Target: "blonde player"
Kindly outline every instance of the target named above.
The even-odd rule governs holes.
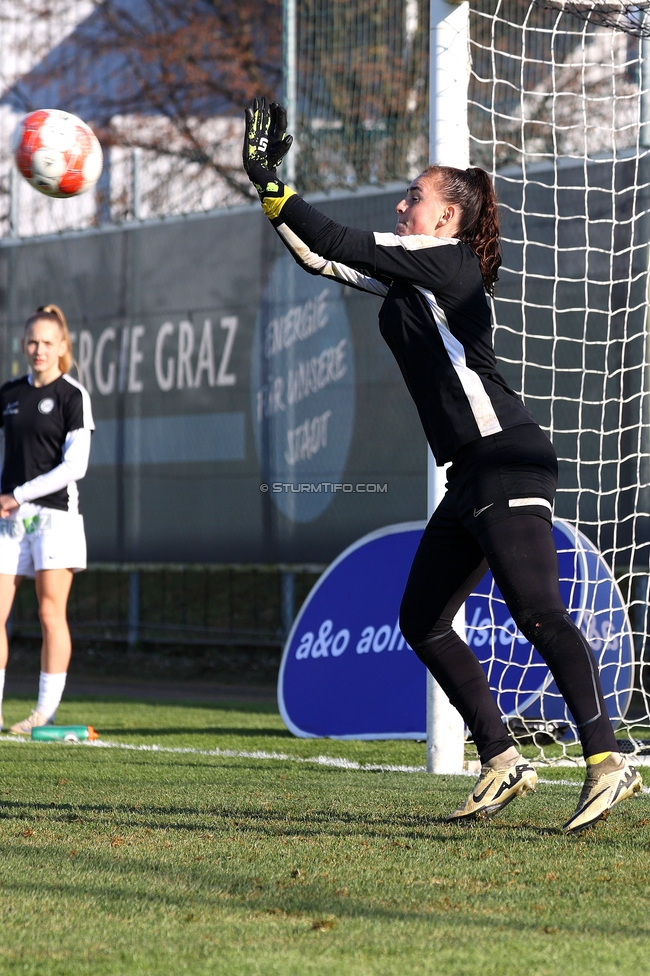
[[[71,341],[65,317],[55,304],[39,308],[26,322],[22,345],[29,367],[29,373],[0,387],[0,421],[4,434],[4,456],[0,492],[0,700],[1,706],[8,654],[6,624],[18,586],[26,575],[35,579],[42,635],[41,668],[37,706],[28,717],[9,728],[13,734],[30,734],[32,727],[52,724],[63,693],[71,654],[71,641],[66,616],[67,602],[74,573],[86,568],[86,545],[82,517],[79,513],[77,481],[86,474],[93,423],[90,398],[85,388],[67,374],[72,364]]]

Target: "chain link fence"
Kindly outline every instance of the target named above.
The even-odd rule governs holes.
[[[255,94],[294,99],[296,185],[302,193],[411,179],[428,163],[428,0],[364,0],[352,5],[342,0],[297,0],[292,43],[295,56],[295,91],[288,93],[282,55],[283,9],[286,35],[286,1],[222,0],[142,0],[132,5],[103,0],[0,0],[0,235],[22,237],[86,229],[105,223],[168,217],[242,204],[254,198],[241,166],[244,106]],[[95,129],[104,149],[104,172],[95,190],[72,200],[53,200],[34,191],[13,167],[12,140],[17,123],[28,112],[41,108],[60,108],[80,116]]]
[[[325,567],[317,565],[284,566],[152,564],[130,565],[90,564],[88,570],[75,576],[70,598],[68,617],[73,638],[82,644],[118,645],[142,649],[157,647],[235,648],[239,647],[282,648],[296,612]],[[34,584],[26,579],[18,591],[10,619],[12,640],[41,638]]]
[[[296,133],[297,137],[296,174],[297,186],[304,191],[326,190],[336,187],[354,187],[414,178],[428,163],[428,66],[429,0],[380,0],[352,4],[338,0],[304,0],[297,5],[296,74]]]

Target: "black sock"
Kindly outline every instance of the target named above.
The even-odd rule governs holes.
[[[451,703],[459,712],[472,733],[482,764],[509,748],[514,744],[507,731],[483,670],[476,656],[451,628],[442,635],[434,637],[418,645],[414,650],[447,695]]]
[[[567,612],[552,611],[536,615],[519,625],[523,633],[534,645],[548,666],[576,724],[585,756],[589,756],[610,751],[618,751],[618,746],[606,708],[598,676],[597,664],[590,646]]]

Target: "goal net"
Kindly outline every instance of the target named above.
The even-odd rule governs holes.
[[[650,0],[629,4],[615,0],[470,0],[469,23],[471,65],[468,108],[471,164],[483,166],[493,177],[501,205],[503,260],[494,306],[496,353],[508,381],[521,395],[554,442],[560,461],[560,483],[555,512],[563,598],[592,646],[600,665],[608,709],[626,748],[641,752],[650,733],[650,672],[647,647],[650,544],[650,460],[647,317],[650,222],[650,5]],[[426,164],[426,107],[429,96],[426,68],[429,4],[424,0],[351,5],[332,0],[310,0],[298,6],[296,45],[297,95],[297,183],[303,191],[413,178]],[[541,759],[578,756],[576,729],[542,660],[516,630],[504,604],[487,579],[466,605],[467,636],[487,671],[504,716],[521,741],[532,741]]]
[[[560,476],[555,515],[569,526],[558,540],[563,595],[600,661],[610,712],[625,749],[641,752],[650,736],[650,672],[648,666],[648,592],[650,548],[650,449],[648,403],[648,245],[650,229],[650,17],[646,2],[633,4],[536,0],[470,0],[471,73],[469,103],[471,161],[492,174],[501,204],[504,261],[494,306],[496,352],[504,373],[551,436],[559,457]],[[543,757],[577,754],[575,730],[543,663],[504,617],[503,604],[494,592],[483,594],[485,612],[467,607],[469,638],[490,674],[504,713],[523,740],[532,735]],[[570,533],[578,526],[577,555],[571,555]]]

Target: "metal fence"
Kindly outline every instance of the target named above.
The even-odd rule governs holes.
[[[0,236],[24,237],[84,229],[98,225],[208,211],[240,204],[254,196],[240,164],[244,105],[257,93],[288,100],[295,146],[283,169],[302,192],[361,186],[411,178],[426,165],[428,154],[428,0],[283,0],[240,0],[215,4],[199,0],[141,0],[128,6],[117,0],[0,0]],[[59,108],[83,117],[97,132],[104,150],[104,171],[95,191],[67,200],[53,200],[34,191],[17,172],[12,159],[12,140],[17,124],[26,113],[41,108]]]
[[[317,565],[277,566],[261,565],[91,564],[87,571],[75,577],[70,597],[68,617],[73,638],[85,642],[121,644],[129,647],[176,646],[190,652],[192,648],[221,647],[257,647],[278,648],[282,646],[298,609],[324,568]],[[34,586],[28,579],[19,589],[10,619],[11,639],[39,638],[40,630]]]

